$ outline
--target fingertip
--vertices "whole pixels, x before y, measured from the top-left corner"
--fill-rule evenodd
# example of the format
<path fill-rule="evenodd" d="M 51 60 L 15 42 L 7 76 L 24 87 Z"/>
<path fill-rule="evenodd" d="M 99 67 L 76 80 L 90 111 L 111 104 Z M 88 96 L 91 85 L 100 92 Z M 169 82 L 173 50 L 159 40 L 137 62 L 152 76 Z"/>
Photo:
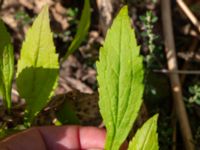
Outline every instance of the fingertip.
<path fill-rule="evenodd" d="M 97 150 L 104 149 L 104 146 L 106 133 L 104 129 L 100 129 L 95 127 L 89 127 L 71 126 L 67 126 L 55 127 L 51 126 L 49 127 L 39 127 L 40 132 L 43 137 L 44 140 L 47 147 L 47 149 L 55 150 L 60 149 L 58 150 L 65 149 L 88 149 L 92 150 L 96 149 Z"/>
<path fill-rule="evenodd" d="M 81 127 L 79 128 L 80 144 L 81 148 L 86 149 L 104 149 L 104 148 L 106 133 L 104 129 L 100 129 L 95 127 Z"/>

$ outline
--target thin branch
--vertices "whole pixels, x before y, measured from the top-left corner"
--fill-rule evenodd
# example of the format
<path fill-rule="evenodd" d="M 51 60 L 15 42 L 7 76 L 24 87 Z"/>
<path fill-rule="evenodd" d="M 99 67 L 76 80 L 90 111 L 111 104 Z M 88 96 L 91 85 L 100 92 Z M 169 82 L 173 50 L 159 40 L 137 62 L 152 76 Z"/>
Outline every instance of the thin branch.
<path fill-rule="evenodd" d="M 167 74 L 165 73 L 170 74 L 181 74 L 196 75 L 200 75 L 200 71 L 198 70 L 175 70 L 171 71 L 167 69 L 163 69 L 159 70 L 158 69 L 154 69 L 153 72 L 162 73 L 163 73 Z"/>
<path fill-rule="evenodd" d="M 181 85 L 179 77 L 177 73 L 172 73 L 174 74 L 169 74 L 171 85 L 173 95 L 174 105 L 176 108 L 176 114 L 180 125 L 181 131 L 183 138 L 184 143 L 187 150 L 194 150 L 194 144 L 192 143 L 193 141 L 192 134 L 187 115 L 183 100 Z M 173 32 L 171 15 L 170 0 L 161 0 L 162 22 L 163 20 L 163 30 L 165 41 L 165 51 L 167 59 L 168 67 L 169 71 L 177 71 L 178 65 L 177 67 L 177 62 L 175 48 Z"/>
<path fill-rule="evenodd" d="M 178 5 L 189 19 L 197 29 L 200 33 L 200 22 L 198 20 L 189 8 L 185 3 L 183 0 L 176 0 L 176 1 Z"/>

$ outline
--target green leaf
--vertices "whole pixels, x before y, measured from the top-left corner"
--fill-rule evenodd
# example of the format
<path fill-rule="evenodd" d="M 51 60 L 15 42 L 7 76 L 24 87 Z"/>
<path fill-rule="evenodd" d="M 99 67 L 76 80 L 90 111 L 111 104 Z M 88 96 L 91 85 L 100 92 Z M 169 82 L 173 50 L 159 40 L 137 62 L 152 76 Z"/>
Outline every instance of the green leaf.
<path fill-rule="evenodd" d="M 131 28 L 131 24 L 130 19 L 128 15 L 128 11 L 127 6 L 123 7 L 113 23 L 111 29 L 108 30 L 104 45 L 100 50 L 100 59 L 97 63 L 97 68 L 98 76 L 97 78 L 99 85 L 100 102 L 99 100 L 100 109 L 107 131 L 107 136 L 105 148 L 108 150 L 117 150 L 126 138 L 136 118 L 142 102 L 142 97 L 144 88 L 143 81 L 143 69 L 142 58 L 139 54 L 139 47 L 137 44 L 133 29 Z"/>
<path fill-rule="evenodd" d="M 28 31 L 26 35 L 26 38 L 22 46 L 20 58 L 18 62 L 17 79 L 17 85 L 19 93 L 21 97 L 25 98 L 27 105 L 27 119 L 29 123 L 33 123 L 32 122 L 34 118 L 37 114 L 48 102 L 53 93 L 54 88 L 57 84 L 58 72 L 59 65 L 58 64 L 58 56 L 56 53 L 55 47 L 53 41 L 53 37 L 50 28 L 49 21 L 49 17 L 48 6 L 45 6 L 39 15 L 34 22 L 32 26 Z"/>
<path fill-rule="evenodd" d="M 85 0 L 83 9 L 80 21 L 79 23 L 77 32 L 74 39 L 70 45 L 65 56 L 64 55 L 63 61 L 72 53 L 76 50 L 77 50 L 80 45 L 84 39 L 88 32 L 89 26 L 90 28 L 91 17 L 90 6 L 90 2 L 89 0 Z"/>
<path fill-rule="evenodd" d="M 6 29 L 6 28 L 2 20 L 0 20 L 0 34 L 1 32 L 0 41 L 0 88 L 1 94 L 3 97 L 4 103 L 9 110 L 11 107 L 11 95 L 12 83 L 14 72 L 14 62 L 13 47 L 11 43 L 11 39 L 9 34 Z"/>
<path fill-rule="evenodd" d="M 146 122 L 145 123 L 140 130 L 139 128 L 135 136 L 129 144 L 129 146 L 128 150 L 157 150 L 159 149 L 158 142 L 157 125 L 157 123 L 158 115 L 156 114 Z"/>

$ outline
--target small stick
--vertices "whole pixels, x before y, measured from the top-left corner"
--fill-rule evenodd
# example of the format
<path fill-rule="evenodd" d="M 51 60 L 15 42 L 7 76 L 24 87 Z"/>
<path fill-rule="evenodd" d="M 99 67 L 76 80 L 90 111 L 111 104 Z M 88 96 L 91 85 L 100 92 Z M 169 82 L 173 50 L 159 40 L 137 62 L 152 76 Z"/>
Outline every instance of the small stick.
<path fill-rule="evenodd" d="M 176 1 L 178 5 L 189 19 L 197 29 L 198 31 L 199 33 L 200 31 L 200 22 L 198 20 L 192 12 L 184 2 L 183 0 L 176 0 Z"/>
<path fill-rule="evenodd" d="M 168 74 L 183 74 L 196 75 L 200 75 L 200 71 L 198 70 L 175 70 L 171 71 L 167 69 L 163 69 L 159 70 L 158 69 L 154 69 L 153 72 L 161 73 Z"/>
<path fill-rule="evenodd" d="M 177 73 L 172 73 L 170 74 L 169 74 L 173 96 L 173 99 L 174 105 L 176 109 L 176 114 L 180 125 L 181 131 L 183 138 L 184 143 L 186 148 L 186 150 L 195 150 L 193 142 L 192 144 L 193 139 L 191 130 L 187 114 L 183 100 L 181 85 L 179 77 Z M 161 9 L 163 26 L 163 30 L 165 42 L 165 51 L 167 59 L 168 67 L 169 71 L 176 72 L 178 68 L 177 62 L 176 55 L 174 40 L 172 24 L 171 11 L 171 7 L 170 0 L 161 0 Z"/>

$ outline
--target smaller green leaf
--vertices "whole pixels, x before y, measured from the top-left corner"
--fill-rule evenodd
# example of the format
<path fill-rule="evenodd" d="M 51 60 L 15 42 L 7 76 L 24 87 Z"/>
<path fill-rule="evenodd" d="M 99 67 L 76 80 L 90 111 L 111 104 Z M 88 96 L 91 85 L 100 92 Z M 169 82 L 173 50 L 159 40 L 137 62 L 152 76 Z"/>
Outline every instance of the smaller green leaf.
<path fill-rule="evenodd" d="M 72 53 L 77 49 L 78 49 L 78 48 L 84 39 L 88 32 L 88 30 L 90 26 L 91 19 L 90 4 L 89 0 L 85 0 L 83 9 L 80 21 L 78 27 L 78 29 L 74 39 L 69 47 L 67 52 L 63 59 L 63 61 Z"/>
<path fill-rule="evenodd" d="M 9 110 L 11 107 L 11 95 L 12 83 L 14 72 L 14 62 L 13 47 L 11 43 L 11 41 L 9 33 L 8 33 L 4 24 L 0 19 L 0 34 L 1 32 L 0 41 L 0 88 L 1 94 L 3 97 L 4 103 Z"/>
<path fill-rule="evenodd" d="M 158 142 L 157 125 L 158 113 L 151 118 L 139 129 L 138 130 L 136 134 L 132 140 L 129 144 L 129 146 L 128 150 L 157 150 L 159 149 Z"/>

